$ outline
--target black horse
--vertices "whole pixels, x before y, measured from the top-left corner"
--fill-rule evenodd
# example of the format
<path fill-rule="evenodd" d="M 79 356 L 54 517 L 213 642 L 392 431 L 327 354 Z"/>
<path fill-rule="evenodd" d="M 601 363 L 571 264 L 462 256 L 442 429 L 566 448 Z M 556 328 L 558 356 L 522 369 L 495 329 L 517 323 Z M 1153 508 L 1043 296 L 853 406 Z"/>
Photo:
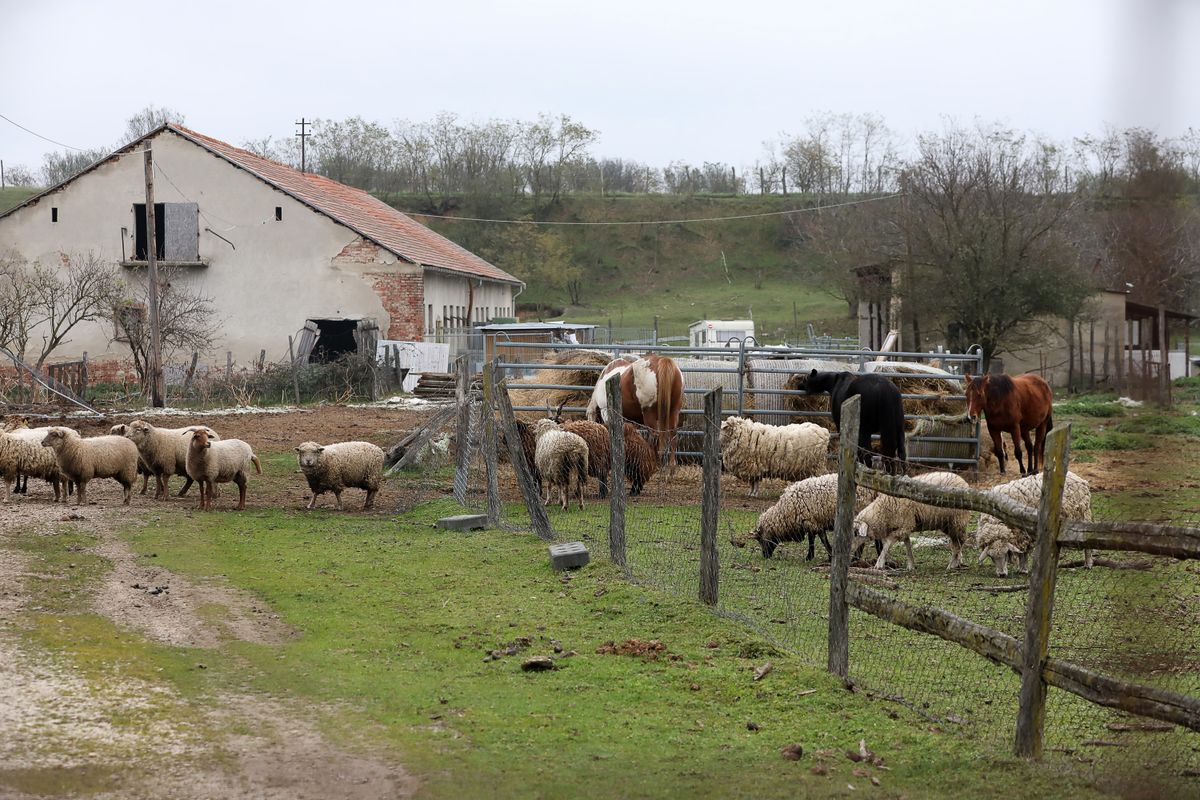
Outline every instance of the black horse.
<path fill-rule="evenodd" d="M 901 393 L 892 381 L 879 375 L 844 372 L 824 372 L 813 369 L 801 382 L 799 388 L 809 393 L 829 393 L 831 397 L 831 412 L 836 429 L 841 432 L 841 408 L 844 401 L 853 396 L 860 396 L 860 423 L 858 437 L 858 461 L 870 467 L 872 434 L 879 434 L 881 441 L 881 451 L 887 471 L 893 473 L 899 471 L 907 460 L 904 431 L 904 415 Z"/>

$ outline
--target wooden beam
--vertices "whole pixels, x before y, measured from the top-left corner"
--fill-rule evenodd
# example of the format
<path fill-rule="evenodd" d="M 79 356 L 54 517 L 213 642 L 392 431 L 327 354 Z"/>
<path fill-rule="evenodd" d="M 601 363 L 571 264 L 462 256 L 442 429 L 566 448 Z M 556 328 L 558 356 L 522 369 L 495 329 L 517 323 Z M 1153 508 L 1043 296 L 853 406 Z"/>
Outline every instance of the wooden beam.
<path fill-rule="evenodd" d="M 483 365 L 483 402 L 482 409 L 483 431 L 483 449 L 486 473 L 487 493 L 487 518 L 489 527 L 496 527 L 499 523 L 502 510 L 498 482 L 498 448 L 494 409 L 495 379 L 495 364 L 488 362 Z M 399 374 L 397 350 L 397 374 Z"/>
<path fill-rule="evenodd" d="M 890 475 L 859 465 L 856 474 L 857 484 L 894 496 L 902 497 L 946 508 L 966 509 L 992 515 L 1011 527 L 1033 530 L 1037 523 L 1037 515 L 1033 509 L 1005 496 L 974 489 L 951 489 L 938 487 L 906 477 Z"/>
<path fill-rule="evenodd" d="M 1015 751 L 1017 756 L 1038 759 L 1042 756 L 1045 710 L 1046 684 L 1041 671 L 1048 655 L 1059 551 L 1057 540 L 1062 521 L 1062 500 L 1069 462 L 1070 424 L 1051 430 L 1046 443 L 1046 460 L 1030 574 L 1030 594 L 1026 609 L 1021 690 L 1015 740 Z"/>
<path fill-rule="evenodd" d="M 531 525 L 536 535 L 547 541 L 553 540 L 555 536 L 533 480 L 523 449 L 506 383 L 502 381 L 496 385 L 495 400 L 500 413 L 504 436 L 510 459 L 530 517 Z"/>
<path fill-rule="evenodd" d="M 861 398 L 855 396 L 844 401 L 841 407 L 841 419 L 839 447 L 838 500 L 831 554 L 829 623 L 827 669 L 844 680 L 848 680 L 848 611 L 847 596 L 852 530 L 857 494 L 857 447 L 861 409 Z"/>
<path fill-rule="evenodd" d="M 610 439 L 610 472 L 608 481 L 610 496 L 609 549 L 611 560 L 622 568 L 626 567 L 626 542 L 625 519 L 626 496 L 624 423 L 620 385 L 620 374 L 613 373 L 604 381 L 608 404 L 607 423 Z"/>
<path fill-rule="evenodd" d="M 717 546 L 717 528 L 720 499 L 720 478 L 721 466 L 719 437 L 720 433 L 722 404 L 722 387 L 716 387 L 704 395 L 703 487 L 702 496 L 700 569 L 699 599 L 704 603 L 713 607 L 718 601 L 719 564 Z"/>
<path fill-rule="evenodd" d="M 1145 522 L 1094 522 L 1068 521 L 1058 536 L 1059 545 L 1079 549 L 1118 550 L 1168 556 L 1184 559 L 1200 559 L 1200 528 L 1167 525 Z"/>

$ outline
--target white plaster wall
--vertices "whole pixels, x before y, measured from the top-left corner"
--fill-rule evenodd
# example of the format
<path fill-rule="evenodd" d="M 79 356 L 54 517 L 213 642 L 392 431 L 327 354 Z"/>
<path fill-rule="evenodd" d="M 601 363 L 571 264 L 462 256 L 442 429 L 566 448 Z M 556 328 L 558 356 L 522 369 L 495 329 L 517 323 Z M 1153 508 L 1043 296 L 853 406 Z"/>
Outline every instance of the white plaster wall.
<path fill-rule="evenodd" d="M 358 235 L 227 162 L 172 133 L 164 132 L 153 139 L 156 202 L 197 202 L 200 207 L 199 254 L 208 267 L 187 267 L 180 280 L 212 297 L 221 317 L 221 336 L 208 360 L 223 363 L 225 350 L 232 350 L 235 360 L 245 364 L 265 348 L 270 360 L 286 356 L 288 335 L 297 331 L 308 317 L 373 317 L 387 331 L 390 317 L 362 273 L 419 270 L 415 265 L 400 263 L 388 252 L 376 249 L 379 264 L 334 263 L 336 255 Z M 33 204 L 0 220 L 0 252 L 16 252 L 28 259 L 58 264 L 61 252 L 69 255 L 91 253 L 117 264 L 122 258 L 122 228 L 126 228 L 125 253 L 132 258 L 134 229 L 133 204 L 145 202 L 143 154 L 136 152 L 104 165 Z M 52 361 L 75 359 L 85 350 L 91 358 L 125 358 L 128 351 L 119 343 L 110 343 L 111 323 L 84 325 L 72 332 L 69 343 L 55 352 Z M 131 299 L 144 299 L 144 268 L 117 267 L 130 284 Z M 275 221 L 275 206 L 283 207 L 283 221 Z M 51 207 L 58 207 L 58 223 L 51 223 Z M 204 228 L 210 228 L 233 244 L 229 244 Z"/>

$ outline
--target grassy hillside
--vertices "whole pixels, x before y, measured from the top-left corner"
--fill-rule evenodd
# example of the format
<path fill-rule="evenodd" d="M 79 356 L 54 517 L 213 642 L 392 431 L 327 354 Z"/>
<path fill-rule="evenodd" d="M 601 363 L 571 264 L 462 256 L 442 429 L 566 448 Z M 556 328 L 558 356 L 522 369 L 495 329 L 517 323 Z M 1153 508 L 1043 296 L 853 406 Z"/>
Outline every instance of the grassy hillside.
<path fill-rule="evenodd" d="M 2 213 L 42 191 L 42 188 L 32 187 L 7 187 L 0 190 L 0 213 Z"/>
<path fill-rule="evenodd" d="M 855 332 L 845 304 L 813 279 L 814 257 L 791 238 L 786 217 L 777 215 L 750 219 L 646 225 L 515 226 L 436 219 L 428 222 L 434 229 L 526 280 L 529 287 L 519 300 L 564 307 L 567 319 L 649 329 L 657 315 L 663 335 L 686 333 L 687 323 L 703 318 L 753 318 L 765 342 L 797 337 L 811 321 L 820 333 L 847 335 Z M 643 195 L 606 197 L 572 196 L 538 216 L 538 220 L 562 222 L 627 222 L 725 217 L 776 212 L 804 205 L 799 199 L 774 196 L 701 197 Z M 583 271 L 580 305 L 571 306 L 566 288 L 543 274 L 537 259 L 544 251 L 530 251 L 529 239 L 548 235 L 565 247 L 573 264 Z M 480 207 L 465 204 L 451 214 L 509 219 L 532 217 L 528 206 L 492 202 Z M 388 197 L 389 202 L 401 210 L 428 211 L 419 197 Z"/>

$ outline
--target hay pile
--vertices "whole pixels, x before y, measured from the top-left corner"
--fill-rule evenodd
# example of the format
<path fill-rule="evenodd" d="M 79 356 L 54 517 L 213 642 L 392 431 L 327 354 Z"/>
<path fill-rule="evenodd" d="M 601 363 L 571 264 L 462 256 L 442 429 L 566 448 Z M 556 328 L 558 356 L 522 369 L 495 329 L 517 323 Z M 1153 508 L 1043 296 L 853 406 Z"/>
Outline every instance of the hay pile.
<path fill-rule="evenodd" d="M 752 359 L 748 361 L 754 390 L 797 390 L 799 375 L 807 375 L 813 368 L 822 371 L 856 371 L 856 366 L 846 362 L 811 359 Z M 822 426 L 829 430 L 835 430 L 830 417 L 812 417 L 804 412 L 829 410 L 829 395 L 815 395 L 811 396 L 764 394 L 756 392 L 753 396 L 753 409 L 775 411 L 784 410 L 796 412 L 793 416 L 771 415 L 755 415 L 754 420 L 765 424 L 782 425 L 794 423 L 811 422 Z M 763 372 L 762 370 L 786 370 L 787 372 Z"/>
<path fill-rule="evenodd" d="M 971 440 L 975 435 L 975 423 L 971 422 L 964 414 L 958 415 L 940 415 L 918 420 L 909 434 L 906 447 L 909 460 L 921 460 L 929 458 L 950 458 L 971 459 L 975 458 L 975 445 L 971 442 L 935 442 L 913 441 L 918 437 L 960 437 Z"/>
<path fill-rule="evenodd" d="M 510 395 L 513 406 L 537 406 L 540 410 L 548 407 L 554 410 L 565 401 L 567 407 L 586 407 L 594 387 L 600 375 L 600 370 L 595 368 L 607 365 L 614 357 L 605 351 L 572 349 L 553 353 L 543 363 L 558 365 L 579 365 L 581 369 L 540 369 L 533 378 L 510 382 Z M 575 385 L 581 388 L 577 391 L 560 389 L 520 388 L 521 384 L 544 384 Z M 529 420 L 545 417 L 545 411 L 518 411 L 517 417 Z M 563 411 L 563 419 L 582 419 L 583 414 Z"/>
<path fill-rule="evenodd" d="M 704 393 L 718 387 L 723 388 L 722 409 L 736 412 L 738 406 L 737 393 L 738 383 L 737 360 L 710 360 L 689 358 L 675 360 L 681 370 L 685 388 L 683 410 L 680 419 L 680 428 L 679 450 L 698 452 L 703 448 L 704 413 L 688 414 L 688 410 L 703 411 Z M 744 413 L 749 414 L 752 398 L 747 394 L 743 405 Z M 692 372 L 693 369 L 714 370 L 732 370 L 728 372 Z M 695 458 L 681 459 L 681 463 L 693 463 Z"/>

